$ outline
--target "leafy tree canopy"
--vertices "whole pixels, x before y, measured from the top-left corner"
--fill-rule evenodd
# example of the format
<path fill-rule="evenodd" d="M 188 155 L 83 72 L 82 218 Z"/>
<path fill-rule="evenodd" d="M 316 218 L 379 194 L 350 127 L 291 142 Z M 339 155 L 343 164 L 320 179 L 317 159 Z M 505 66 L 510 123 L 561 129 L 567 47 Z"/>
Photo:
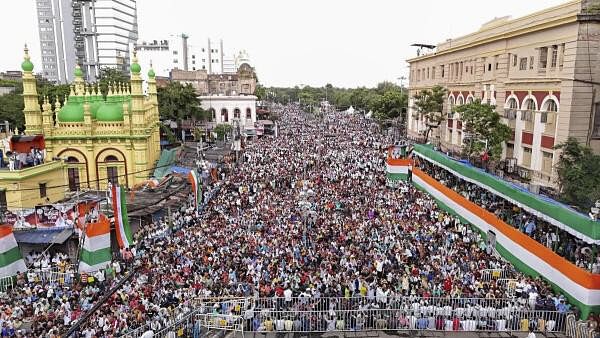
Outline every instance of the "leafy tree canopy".
<path fill-rule="evenodd" d="M 179 121 L 190 119 L 205 120 L 209 118 L 208 112 L 202 109 L 200 105 L 200 100 L 191 84 L 184 85 L 178 82 L 170 82 L 166 87 L 159 87 L 157 92 L 159 105 L 159 113 L 161 118 Z"/>
<path fill-rule="evenodd" d="M 435 86 L 430 90 L 428 89 L 419 91 L 413 98 L 414 100 L 414 108 L 416 112 L 417 118 L 422 119 L 426 122 L 427 128 L 425 134 L 425 141 L 426 143 L 433 128 L 438 128 L 445 119 L 443 112 L 443 103 L 445 99 L 447 90 L 441 86 Z"/>
<path fill-rule="evenodd" d="M 600 156 L 593 153 L 592 149 L 581 144 L 574 138 L 570 137 L 563 143 L 554 147 L 563 150 L 555 167 L 557 171 L 561 199 L 566 203 L 580 207 L 584 211 L 588 211 L 595 201 L 600 199 Z"/>
<path fill-rule="evenodd" d="M 473 102 L 456 107 L 454 111 L 459 113 L 461 119 L 463 124 L 463 132 L 471 136 L 470 139 L 466 140 L 463 146 L 463 151 L 467 157 L 477 156 L 487 151 L 491 158 L 496 160 L 501 158 L 502 152 L 502 146 L 504 142 L 508 140 L 511 134 L 511 129 L 501 121 L 500 116 L 496 111 L 494 106 L 480 102 L 482 101 L 478 99 Z"/>

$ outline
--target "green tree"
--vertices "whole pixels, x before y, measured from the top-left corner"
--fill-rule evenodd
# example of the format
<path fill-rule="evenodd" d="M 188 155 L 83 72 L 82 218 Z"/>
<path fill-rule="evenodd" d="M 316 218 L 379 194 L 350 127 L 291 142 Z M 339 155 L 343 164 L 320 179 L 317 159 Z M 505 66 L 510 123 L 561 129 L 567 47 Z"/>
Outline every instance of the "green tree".
<path fill-rule="evenodd" d="M 416 118 L 424 120 L 427 127 L 424 137 L 424 141 L 426 144 L 433 129 L 437 129 L 445 119 L 443 112 L 443 103 L 447 93 L 446 89 L 440 86 L 435 86 L 430 90 L 426 89 L 420 91 L 413 97 L 414 101 L 414 108 L 416 112 Z"/>
<path fill-rule="evenodd" d="M 479 155 L 483 152 L 487 151 L 492 159 L 497 160 L 502 156 L 502 144 L 508 140 L 511 134 L 511 129 L 506 125 L 502 123 L 500 116 L 496 111 L 494 106 L 480 102 L 482 101 L 478 99 L 473 102 L 456 107 L 454 111 L 459 113 L 461 119 L 463 124 L 463 133 L 470 135 L 470 139 L 466 141 L 463 147 L 463 153 L 469 157 L 474 157 Z"/>
<path fill-rule="evenodd" d="M 105 98 L 108 93 L 108 89 L 109 83 L 129 83 L 130 79 L 121 71 L 116 68 L 108 67 L 104 67 L 100 69 L 100 73 L 98 79 L 98 84 L 100 91 Z"/>
<path fill-rule="evenodd" d="M 202 120 L 206 120 L 210 117 L 207 111 L 203 110 L 200 105 L 201 103 L 192 85 L 188 84 L 184 85 L 178 82 L 170 82 L 166 87 L 159 87 L 157 92 L 159 105 L 159 113 L 161 118 L 173 120 L 178 122 L 178 124 L 183 120 L 191 119 Z"/>
<path fill-rule="evenodd" d="M 570 137 L 563 143 L 554 147 L 562 151 L 555 166 L 557 173 L 561 199 L 568 204 L 577 206 L 586 212 L 596 201 L 600 199 L 600 156 L 593 153 L 592 149 L 579 143 L 575 138 Z"/>
<path fill-rule="evenodd" d="M 254 94 L 260 102 L 266 99 L 267 95 L 267 91 L 265 87 L 259 84 L 257 84 L 255 89 Z"/>
<path fill-rule="evenodd" d="M 229 134 L 231 132 L 232 128 L 233 127 L 229 124 L 218 124 L 213 130 L 217 135 L 217 139 L 219 140 L 223 140 L 224 136 Z"/>
<path fill-rule="evenodd" d="M 395 90 L 389 90 L 382 95 L 378 95 L 374 97 L 371 101 L 369 105 L 369 109 L 373 111 L 374 116 L 379 120 L 395 119 L 402 116 L 406 109 L 407 98 L 402 92 Z"/>

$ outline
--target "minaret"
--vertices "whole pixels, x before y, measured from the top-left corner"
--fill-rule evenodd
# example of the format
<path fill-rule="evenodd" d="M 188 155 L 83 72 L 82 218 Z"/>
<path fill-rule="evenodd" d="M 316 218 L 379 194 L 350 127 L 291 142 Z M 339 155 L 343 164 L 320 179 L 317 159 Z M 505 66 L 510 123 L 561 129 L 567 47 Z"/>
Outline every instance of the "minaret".
<path fill-rule="evenodd" d="M 148 146 L 150 157 L 151 162 L 158 160 L 160 153 L 160 141 L 159 118 L 158 104 L 156 82 L 155 77 L 155 73 L 152 67 L 152 64 L 150 64 L 150 69 L 148 72 L 148 94 L 150 106 L 150 121 L 147 121 L 148 126 L 151 134 L 148 140 L 149 144 Z"/>
<path fill-rule="evenodd" d="M 147 137 L 145 115 L 145 99 L 142 86 L 142 79 L 140 75 L 141 67 L 138 63 L 136 52 L 134 50 L 131 68 L 131 110 L 130 114 L 131 118 L 131 135 L 135 138 L 132 141 L 133 158 L 135 158 L 134 167 L 129 169 L 135 172 L 133 179 L 129 179 L 130 183 L 136 184 L 146 179 L 148 175 L 146 171 L 151 164 L 147 149 L 147 142 L 143 139 Z"/>
<path fill-rule="evenodd" d="M 43 110 L 42 112 L 43 122 L 43 134 L 46 136 L 50 136 L 52 133 L 53 126 L 53 122 L 52 117 L 53 113 L 51 108 L 50 99 L 49 97 L 46 97 L 42 106 Z M 55 104 L 58 109 L 60 103 L 58 101 L 58 97 Z"/>
<path fill-rule="evenodd" d="M 36 86 L 36 79 L 32 73 L 34 66 L 30 60 L 27 47 L 25 44 L 24 53 L 24 60 L 21 65 L 23 73 L 22 81 L 23 85 L 23 95 L 24 105 L 23 114 L 24 112 L 26 130 L 25 131 L 26 135 L 36 135 L 42 133 L 42 115 L 40 108 Z"/>
<path fill-rule="evenodd" d="M 143 80 L 140 75 L 141 67 L 138 63 L 136 52 L 134 50 L 131 68 L 130 66 L 131 72 L 131 123 L 133 131 L 133 134 L 143 134 L 145 127 L 145 118 L 144 97 L 142 85 Z"/>

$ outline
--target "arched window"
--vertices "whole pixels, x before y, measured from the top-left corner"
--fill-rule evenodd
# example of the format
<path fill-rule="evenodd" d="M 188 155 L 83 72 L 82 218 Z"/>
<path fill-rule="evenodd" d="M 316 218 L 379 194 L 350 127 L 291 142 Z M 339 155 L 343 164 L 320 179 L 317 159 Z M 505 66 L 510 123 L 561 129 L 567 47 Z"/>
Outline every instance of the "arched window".
<path fill-rule="evenodd" d="M 554 99 L 550 99 L 546 101 L 545 106 L 545 108 L 541 113 L 540 123 L 553 123 L 554 121 L 555 116 L 558 110 L 558 106 L 555 100 Z"/>
<path fill-rule="evenodd" d="M 211 118 L 211 119 L 215 120 L 216 118 L 216 112 L 214 108 L 210 108 L 209 111 Z"/>
<path fill-rule="evenodd" d="M 239 108 L 235 108 L 234 111 L 234 117 L 235 119 L 239 119 L 241 115 L 241 112 Z"/>
<path fill-rule="evenodd" d="M 107 157 L 106 155 L 105 162 L 115 162 L 119 161 L 117 157 L 113 155 L 108 155 Z"/>
<path fill-rule="evenodd" d="M 447 110 L 448 118 L 452 118 L 453 114 L 453 110 L 455 103 L 454 97 L 452 95 L 448 100 L 448 108 Z"/>
<path fill-rule="evenodd" d="M 252 112 L 251 108 L 246 108 L 246 119 L 252 119 Z"/>
<path fill-rule="evenodd" d="M 510 120 L 512 120 L 516 119 L 517 112 L 518 108 L 518 104 L 517 100 L 513 97 L 508 100 L 505 110 L 505 114 L 504 117 Z"/>
<path fill-rule="evenodd" d="M 472 96 L 469 96 L 466 101 L 467 104 L 473 103 L 473 101 L 474 101 Z"/>
<path fill-rule="evenodd" d="M 456 104 L 458 106 L 462 105 L 464 104 L 464 100 L 462 96 L 460 97 L 458 97 Z"/>
<path fill-rule="evenodd" d="M 536 110 L 536 102 L 532 99 L 530 98 L 526 100 L 524 105 L 525 109 L 521 111 L 521 120 L 526 121 L 532 122 L 533 120 L 533 111 Z"/>
<path fill-rule="evenodd" d="M 67 157 L 66 162 L 69 163 L 79 163 L 79 161 L 76 157 L 72 156 L 68 156 L 70 157 Z"/>
<path fill-rule="evenodd" d="M 224 122 L 228 122 L 228 110 L 226 108 L 222 108 L 221 111 L 221 121 Z"/>
<path fill-rule="evenodd" d="M 529 110 L 531 111 L 536 110 L 536 104 L 534 100 L 530 98 L 525 102 L 525 110 Z"/>

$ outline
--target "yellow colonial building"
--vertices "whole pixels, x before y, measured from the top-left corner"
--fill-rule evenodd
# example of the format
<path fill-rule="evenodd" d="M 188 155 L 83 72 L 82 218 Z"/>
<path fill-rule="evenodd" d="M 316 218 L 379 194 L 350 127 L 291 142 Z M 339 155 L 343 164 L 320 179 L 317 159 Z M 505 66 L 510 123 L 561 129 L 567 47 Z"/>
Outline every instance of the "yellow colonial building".
<path fill-rule="evenodd" d="M 143 92 L 140 66 L 135 55 L 131 67 L 131 78 L 129 83 L 110 83 L 107 95 L 102 95 L 96 85 L 84 83 L 82 70 L 76 66 L 70 95 L 65 98 L 57 98 L 55 108 L 49 102 L 49 98 L 43 98 L 43 103 L 40 107 L 32 63 L 25 48 L 25 59 L 22 64 L 24 111 L 26 129 L 24 137 L 34 137 L 42 140 L 45 157 L 44 163 L 31 167 L 0 170 L 0 209 L 12 210 L 32 207 L 36 205 L 52 203 L 63 199 L 68 191 L 91 190 L 104 190 L 109 182 L 131 187 L 146 180 L 151 176 L 160 154 L 159 114 L 154 70 L 149 69 L 148 76 L 147 96 Z"/>

